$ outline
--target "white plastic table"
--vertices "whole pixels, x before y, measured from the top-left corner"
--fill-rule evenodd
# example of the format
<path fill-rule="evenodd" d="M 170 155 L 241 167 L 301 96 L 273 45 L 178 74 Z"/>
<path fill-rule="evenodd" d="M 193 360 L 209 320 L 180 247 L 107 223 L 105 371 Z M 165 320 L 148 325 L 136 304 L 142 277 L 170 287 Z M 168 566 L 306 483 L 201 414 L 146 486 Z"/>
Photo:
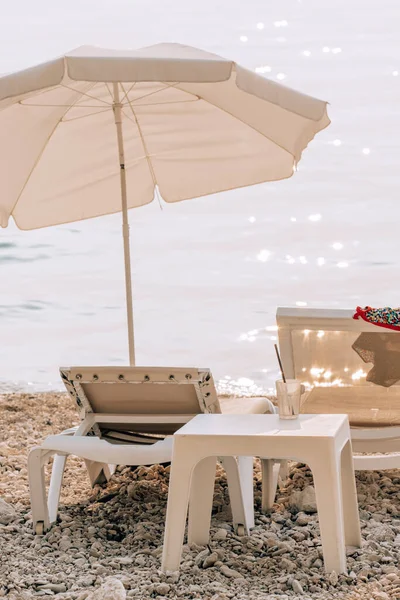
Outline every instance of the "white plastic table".
<path fill-rule="evenodd" d="M 203 545 L 208 544 L 215 477 L 216 456 L 256 456 L 274 459 L 292 459 L 309 465 L 313 473 L 325 567 L 326 571 L 346 572 L 346 558 L 345 545 L 360 547 L 361 537 L 349 426 L 347 415 L 301 415 L 297 420 L 281 420 L 278 415 L 235 415 L 203 414 L 195 417 L 174 434 L 174 442 L 166 520 L 162 564 L 162 571 L 178 571 L 181 556 L 187 513 L 189 505 L 188 542 Z"/>

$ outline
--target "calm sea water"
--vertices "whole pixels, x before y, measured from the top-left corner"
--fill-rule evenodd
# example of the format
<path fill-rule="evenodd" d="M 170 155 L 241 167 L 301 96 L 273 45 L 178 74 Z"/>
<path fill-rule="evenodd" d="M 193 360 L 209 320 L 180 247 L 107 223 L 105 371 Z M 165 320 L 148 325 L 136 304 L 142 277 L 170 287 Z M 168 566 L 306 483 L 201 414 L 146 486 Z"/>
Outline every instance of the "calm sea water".
<path fill-rule="evenodd" d="M 358 304 L 400 305 L 400 245 L 398 232 L 400 217 L 400 5 L 398 0 L 247 0 L 166 1 L 162 0 L 62 0 L 25 0 L 0 7 L 0 72 L 9 72 L 51 58 L 69 49 L 86 43 L 114 47 L 138 47 L 164 41 L 179 41 L 219 53 L 303 91 L 329 101 L 332 125 L 309 146 L 293 179 L 160 208 L 158 203 L 130 212 L 137 354 L 138 364 L 211 366 L 215 377 L 249 389 L 270 388 L 277 372 L 273 353 L 275 312 L 277 305 L 306 305 L 317 307 L 354 307 Z M 127 358 L 122 245 L 120 215 L 32 232 L 19 232 L 14 225 L 0 232 L 0 389 L 59 389 L 58 366 L 76 364 L 126 364 Z"/>

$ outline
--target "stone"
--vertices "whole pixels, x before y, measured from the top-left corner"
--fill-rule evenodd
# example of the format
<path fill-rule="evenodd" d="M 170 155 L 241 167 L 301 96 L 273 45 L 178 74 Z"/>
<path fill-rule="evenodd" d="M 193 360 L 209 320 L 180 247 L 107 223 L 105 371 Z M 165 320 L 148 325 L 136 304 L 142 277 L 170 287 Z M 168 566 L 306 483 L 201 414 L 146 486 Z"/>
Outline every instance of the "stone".
<path fill-rule="evenodd" d="M 11 505 L 1 498 L 0 499 L 0 524 L 5 525 L 7 525 L 13 522 L 17 517 L 18 516 L 13 506 Z"/>
<path fill-rule="evenodd" d="M 311 519 L 311 517 L 303 512 L 299 512 L 296 519 L 296 525 L 303 526 L 307 526 Z"/>
<path fill-rule="evenodd" d="M 46 584 L 38 586 L 39 591 L 40 590 L 49 590 L 57 594 L 62 593 L 67 591 L 67 588 L 65 584 L 60 584 L 46 583 Z"/>
<path fill-rule="evenodd" d="M 222 529 L 218 529 L 216 533 L 213 535 L 212 539 L 216 541 L 225 540 L 227 537 L 227 533 L 228 533 L 226 529 L 220 528 Z"/>
<path fill-rule="evenodd" d="M 329 575 L 329 580 L 331 585 L 335 587 L 337 586 L 339 578 L 338 579 L 338 574 L 334 571 L 332 571 Z"/>
<path fill-rule="evenodd" d="M 298 594 L 304 594 L 303 588 L 299 581 L 295 579 L 293 579 L 291 583 L 292 588 L 295 593 Z"/>
<path fill-rule="evenodd" d="M 243 578 L 243 575 L 237 571 L 228 567 L 227 565 L 223 565 L 220 569 L 221 573 L 224 575 L 228 578 L 232 578 L 234 579 L 239 578 Z"/>
<path fill-rule="evenodd" d="M 213 552 L 207 556 L 204 560 L 202 565 L 205 569 L 213 566 L 219 559 L 218 553 L 217 552 Z"/>
<path fill-rule="evenodd" d="M 155 586 L 154 585 L 154 590 L 158 595 L 163 596 L 164 596 L 170 592 L 171 587 L 169 584 L 165 583 L 161 583 Z"/>
<path fill-rule="evenodd" d="M 87 600 L 126 600 L 126 591 L 121 581 L 113 577 L 110 577 L 96 590 L 87 596 Z"/>
<path fill-rule="evenodd" d="M 313 486 L 306 486 L 303 490 L 299 491 L 297 490 L 292 492 L 289 501 L 290 506 L 296 509 L 300 512 L 311 513 L 317 513 L 317 507 L 315 494 L 315 490 Z"/>

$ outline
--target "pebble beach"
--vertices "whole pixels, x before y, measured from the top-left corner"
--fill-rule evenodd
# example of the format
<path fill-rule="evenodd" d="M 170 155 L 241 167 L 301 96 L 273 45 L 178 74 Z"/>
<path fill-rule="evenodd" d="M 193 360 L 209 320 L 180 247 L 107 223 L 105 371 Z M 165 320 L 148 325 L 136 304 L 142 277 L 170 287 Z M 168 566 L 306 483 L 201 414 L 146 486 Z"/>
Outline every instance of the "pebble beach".
<path fill-rule="evenodd" d="M 357 472 L 357 485 L 363 542 L 362 549 L 347 548 L 348 570 L 346 574 L 325 574 L 311 471 L 304 464 L 291 463 L 289 479 L 279 490 L 273 510 L 268 514 L 261 514 L 261 474 L 256 460 L 254 474 L 256 513 L 256 525 L 249 536 L 238 537 L 232 530 L 226 479 L 223 469 L 217 470 L 210 541 L 207 547 L 185 546 L 179 573 L 163 574 L 160 569 L 169 475 L 169 466 L 119 467 L 109 483 L 91 489 L 82 462 L 75 458 L 68 460 L 60 506 L 59 521 L 43 536 L 33 536 L 30 514 L 26 459 L 28 450 L 49 434 L 58 432 L 77 423 L 77 417 L 66 393 L 4 394 L 0 397 L 0 534 L 2 548 L 0 563 L 0 597 L 16 600 L 53 596 L 60 600 L 97 600 L 197 598 L 204 600 L 284 600 L 295 598 L 319 600 L 331 598 L 354 600 L 360 599 L 383 600 L 400 598 L 400 471 Z"/>

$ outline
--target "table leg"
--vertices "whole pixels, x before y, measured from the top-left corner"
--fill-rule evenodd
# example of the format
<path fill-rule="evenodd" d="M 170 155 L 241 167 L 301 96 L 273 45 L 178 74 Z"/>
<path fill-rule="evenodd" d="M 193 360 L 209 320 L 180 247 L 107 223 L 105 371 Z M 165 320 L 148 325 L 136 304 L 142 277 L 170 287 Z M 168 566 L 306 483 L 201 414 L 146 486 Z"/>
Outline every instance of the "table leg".
<path fill-rule="evenodd" d="M 279 474 L 276 467 L 274 470 L 274 460 L 270 459 L 262 458 L 261 461 L 262 489 L 262 512 L 267 512 L 272 508 L 275 498 L 276 494 L 277 484 Z"/>
<path fill-rule="evenodd" d="M 181 557 L 189 499 L 192 471 L 195 466 L 197 461 L 190 456 L 190 452 L 186 452 L 186 448 L 184 446 L 178 453 L 174 447 L 171 469 L 167 507 L 164 538 L 162 561 L 161 571 L 178 571 Z"/>
<path fill-rule="evenodd" d="M 344 518 L 345 538 L 346 545 L 360 547 L 362 539 L 361 535 L 356 486 L 354 472 L 352 449 L 350 439 L 343 448 L 341 458 L 342 493 Z"/>
<path fill-rule="evenodd" d="M 325 453 L 321 447 L 317 452 L 318 456 L 317 462 L 314 455 L 313 461 L 309 461 L 313 472 L 320 528 L 324 559 L 325 571 L 330 572 L 334 571 L 339 574 L 346 572 L 346 561 L 342 496 L 340 468 L 340 459 L 336 454 L 333 448 L 329 447 Z"/>
<path fill-rule="evenodd" d="M 216 463 L 216 457 L 212 456 L 200 461 L 195 467 L 193 472 L 190 492 L 188 530 L 188 542 L 200 545 L 206 545 L 209 541 L 209 537 L 215 479 Z"/>
<path fill-rule="evenodd" d="M 250 528 L 254 527 L 254 499 L 253 466 L 253 457 L 242 456 L 237 458 L 233 456 L 219 457 L 226 472 L 229 491 L 230 501 L 234 530 L 242 534 L 240 530 L 243 526 L 245 533 L 250 534 Z"/>

